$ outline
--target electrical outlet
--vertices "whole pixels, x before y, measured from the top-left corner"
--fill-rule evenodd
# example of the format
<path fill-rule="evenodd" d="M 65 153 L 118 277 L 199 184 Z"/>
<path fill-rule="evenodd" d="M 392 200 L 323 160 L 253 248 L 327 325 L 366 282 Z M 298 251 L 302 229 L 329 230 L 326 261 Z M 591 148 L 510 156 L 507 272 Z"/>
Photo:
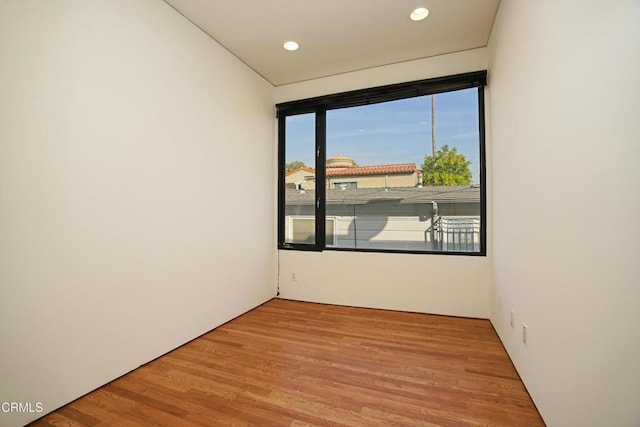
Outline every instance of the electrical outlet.
<path fill-rule="evenodd" d="M 527 342 L 527 333 L 528 327 L 524 322 L 522 325 L 522 339 L 524 344 L 528 343 Z"/>
<path fill-rule="evenodd" d="M 291 281 L 294 282 L 297 280 L 297 277 L 295 272 L 291 272 Z"/>
<path fill-rule="evenodd" d="M 514 327 L 514 310 L 510 310 L 510 325 L 513 329 Z"/>

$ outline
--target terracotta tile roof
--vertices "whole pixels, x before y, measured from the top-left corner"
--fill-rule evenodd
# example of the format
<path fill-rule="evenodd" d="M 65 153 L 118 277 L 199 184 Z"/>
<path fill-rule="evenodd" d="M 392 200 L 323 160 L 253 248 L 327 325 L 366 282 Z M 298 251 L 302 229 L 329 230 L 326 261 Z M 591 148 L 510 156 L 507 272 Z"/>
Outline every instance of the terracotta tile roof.
<path fill-rule="evenodd" d="M 409 173 L 420 172 L 415 163 L 403 163 L 401 164 L 375 165 L 371 166 L 358 166 L 343 168 L 326 168 L 326 174 L 328 177 L 343 176 L 377 175 Z"/>
<path fill-rule="evenodd" d="M 299 168 L 298 168 L 286 173 L 285 176 L 288 176 L 295 173 L 300 171 L 304 171 L 312 174 L 315 175 L 315 170 L 310 168 L 305 167 L 301 167 Z"/>

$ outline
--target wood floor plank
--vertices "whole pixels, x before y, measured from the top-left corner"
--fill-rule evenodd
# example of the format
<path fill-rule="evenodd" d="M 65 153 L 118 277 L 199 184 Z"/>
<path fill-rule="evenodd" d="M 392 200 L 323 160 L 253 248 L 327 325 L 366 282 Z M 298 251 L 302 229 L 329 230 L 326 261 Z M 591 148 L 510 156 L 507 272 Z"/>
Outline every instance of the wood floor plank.
<path fill-rule="evenodd" d="M 218 425 L 299 426 L 363 426 L 386 425 L 411 426 L 545 426 L 489 321 L 412 313 L 326 305 L 275 299 L 34 422 L 34 426 L 61 425 L 80 426 L 214 426 Z"/>

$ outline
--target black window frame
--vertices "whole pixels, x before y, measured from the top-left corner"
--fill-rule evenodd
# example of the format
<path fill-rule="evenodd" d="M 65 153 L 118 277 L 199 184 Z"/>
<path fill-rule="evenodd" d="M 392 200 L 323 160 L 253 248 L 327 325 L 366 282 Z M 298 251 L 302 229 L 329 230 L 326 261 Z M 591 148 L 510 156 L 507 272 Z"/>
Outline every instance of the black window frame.
<path fill-rule="evenodd" d="M 429 254 L 448 255 L 487 256 L 486 185 L 485 111 L 484 88 L 487 84 L 487 70 L 466 73 L 376 87 L 365 89 L 345 92 L 276 104 L 278 127 L 278 249 L 288 250 L 317 251 L 329 250 L 334 251 Z M 327 247 L 325 243 L 326 185 L 317 185 L 326 182 L 326 111 L 373 104 L 472 88 L 478 88 L 478 105 L 480 200 L 480 250 L 476 252 L 398 250 L 392 249 Z M 286 195 L 285 174 L 285 151 L 286 117 L 315 112 L 315 147 L 316 179 L 315 194 L 316 198 L 315 215 L 316 231 L 315 244 L 285 242 L 285 199 Z"/>

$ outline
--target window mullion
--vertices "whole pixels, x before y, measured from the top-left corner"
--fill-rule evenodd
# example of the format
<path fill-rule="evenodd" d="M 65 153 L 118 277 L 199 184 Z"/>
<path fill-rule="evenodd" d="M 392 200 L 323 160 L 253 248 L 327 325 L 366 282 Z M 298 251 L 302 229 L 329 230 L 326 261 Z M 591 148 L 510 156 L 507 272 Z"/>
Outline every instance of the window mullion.
<path fill-rule="evenodd" d="M 478 115 L 479 137 L 480 174 L 480 189 L 481 195 L 480 199 L 481 205 L 481 212 L 480 216 L 481 220 L 480 231 L 481 247 L 480 252 L 485 254 L 487 249 L 487 235 L 486 206 L 486 155 L 485 140 L 486 136 L 485 121 L 485 108 L 484 87 L 478 87 Z"/>
<path fill-rule="evenodd" d="M 285 197 L 286 188 L 285 179 L 285 145 L 286 123 L 286 115 L 282 115 L 278 117 L 278 225 L 278 243 L 284 245 L 286 241 L 285 230 L 285 208 L 286 204 Z"/>
<path fill-rule="evenodd" d="M 316 112 L 316 133 L 315 137 L 316 141 L 316 204 L 315 208 L 316 222 L 316 245 L 321 249 L 325 249 L 326 233 L 326 226 L 325 222 L 326 212 L 326 109 L 318 109 Z"/>

